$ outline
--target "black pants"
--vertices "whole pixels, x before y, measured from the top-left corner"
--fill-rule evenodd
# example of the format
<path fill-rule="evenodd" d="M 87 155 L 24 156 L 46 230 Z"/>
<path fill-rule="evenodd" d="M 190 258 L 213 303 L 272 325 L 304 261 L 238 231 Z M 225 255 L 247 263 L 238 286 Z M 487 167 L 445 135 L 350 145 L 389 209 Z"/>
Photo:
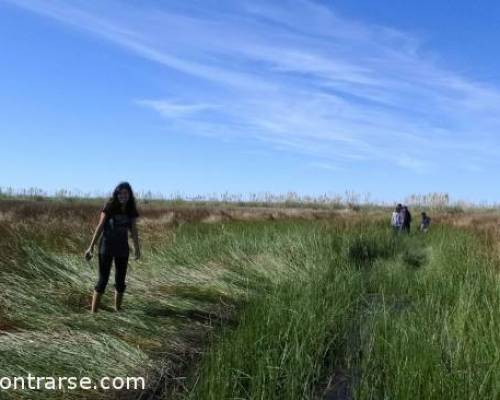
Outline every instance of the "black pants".
<path fill-rule="evenodd" d="M 128 260 L 128 256 L 120 257 L 116 257 L 109 255 L 99 254 L 99 275 L 97 284 L 95 286 L 95 291 L 100 293 L 104 292 L 108 282 L 110 274 L 112 263 L 114 258 L 115 268 L 115 284 L 114 286 L 117 292 L 122 293 L 124 292 L 126 287 L 125 283 L 125 279 L 127 270 Z"/>

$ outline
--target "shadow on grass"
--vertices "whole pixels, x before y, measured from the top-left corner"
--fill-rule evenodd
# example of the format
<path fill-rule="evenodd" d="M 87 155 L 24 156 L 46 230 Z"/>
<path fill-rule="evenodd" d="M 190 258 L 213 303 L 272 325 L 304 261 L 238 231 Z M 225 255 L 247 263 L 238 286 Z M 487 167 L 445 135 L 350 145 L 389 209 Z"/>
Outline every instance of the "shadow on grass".
<path fill-rule="evenodd" d="M 409 248 L 404 251 L 401 256 L 403 263 L 409 267 L 416 269 L 425 266 L 429 262 L 429 258 L 428 249 L 421 247 L 417 247 L 413 248 Z"/>
<path fill-rule="evenodd" d="M 207 311 L 195 309 L 181 309 L 168 306 L 147 305 L 144 309 L 144 313 L 148 316 L 152 317 L 171 318 L 184 320 L 188 320 L 211 325 L 214 323 L 222 323 L 225 325 L 235 326 L 237 322 L 229 313 L 225 313 L 221 310 Z"/>
<path fill-rule="evenodd" d="M 240 301 L 236 301 L 227 297 L 216 295 L 216 290 L 209 289 L 210 296 L 202 297 L 201 292 L 207 293 L 207 289 L 203 289 L 188 286 L 172 289 L 178 294 L 183 293 L 182 299 L 204 301 L 209 309 L 181 308 L 155 303 L 146 303 L 142 311 L 148 316 L 154 318 L 171 318 L 184 323 L 180 325 L 182 331 L 180 335 L 183 339 L 183 344 L 168 351 L 168 356 L 163 359 L 158 367 L 153 373 L 152 382 L 147 389 L 139 395 L 122 391 L 115 398 L 122 400 L 151 400 L 180 399 L 185 398 L 189 391 L 188 376 L 196 376 L 204 349 L 209 348 L 208 344 L 221 334 L 226 328 L 232 329 L 236 328 L 239 322 L 237 317 L 244 304 Z M 221 298 L 226 300 L 230 299 L 229 304 L 222 303 Z"/>

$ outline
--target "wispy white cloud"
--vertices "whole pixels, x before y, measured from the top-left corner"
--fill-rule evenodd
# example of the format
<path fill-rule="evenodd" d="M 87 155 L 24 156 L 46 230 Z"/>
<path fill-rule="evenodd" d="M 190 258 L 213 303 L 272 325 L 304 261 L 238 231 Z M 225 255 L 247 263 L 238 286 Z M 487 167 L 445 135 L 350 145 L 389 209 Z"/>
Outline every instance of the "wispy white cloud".
<path fill-rule="evenodd" d="M 216 7 L 198 8 L 192 3 L 173 1 L 155 8 L 147 7 L 138 8 L 131 3 L 46 0 L 7 0 L 20 6 L 103 38 L 144 58 L 165 66 L 166 70 L 184 74 L 186 81 L 193 80 L 183 93 L 182 101 L 170 97 L 150 99 L 138 92 L 139 105 L 149 107 L 168 119 L 171 128 L 202 135 L 252 138 L 282 150 L 305 153 L 335 165 L 348 166 L 350 162 L 387 163 L 419 173 L 426 173 L 443 164 L 473 165 L 479 169 L 496 162 L 496 154 L 499 147 L 497 133 L 500 128 L 500 92 L 498 88 L 474 81 L 441 65 L 417 38 L 387 27 L 369 25 L 347 19 L 325 5 L 308 0 L 218 2 Z M 211 85 L 209 91 L 203 83 Z"/>
<path fill-rule="evenodd" d="M 193 104 L 181 103 L 172 101 L 160 100 L 137 100 L 136 103 L 143 106 L 148 107 L 161 114 L 163 117 L 176 119 L 177 118 L 182 118 L 191 116 L 194 114 L 205 111 L 213 110 L 217 109 L 217 106 L 209 104 Z"/>

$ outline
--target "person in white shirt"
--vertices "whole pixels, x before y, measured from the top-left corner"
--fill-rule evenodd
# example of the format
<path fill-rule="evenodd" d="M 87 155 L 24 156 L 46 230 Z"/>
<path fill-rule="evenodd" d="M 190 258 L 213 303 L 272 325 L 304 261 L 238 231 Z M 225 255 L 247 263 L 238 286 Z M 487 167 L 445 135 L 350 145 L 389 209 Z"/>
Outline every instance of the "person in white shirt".
<path fill-rule="evenodd" d="M 391 221 L 391 225 L 394 231 L 396 232 L 400 232 L 402 227 L 402 222 L 403 222 L 401 218 L 402 205 L 398 204 L 392 214 Z"/>

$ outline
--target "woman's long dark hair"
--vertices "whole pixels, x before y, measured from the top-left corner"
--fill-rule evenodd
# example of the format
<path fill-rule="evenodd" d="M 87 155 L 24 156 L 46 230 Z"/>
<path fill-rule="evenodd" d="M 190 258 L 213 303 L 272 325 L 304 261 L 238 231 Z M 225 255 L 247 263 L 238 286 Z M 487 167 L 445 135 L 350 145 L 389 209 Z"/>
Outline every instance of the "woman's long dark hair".
<path fill-rule="evenodd" d="M 113 192 L 112 196 L 107 202 L 105 206 L 114 212 L 120 212 L 121 208 L 121 204 L 118 199 L 118 194 L 120 190 L 124 189 L 128 190 L 129 194 L 129 199 L 127 202 L 125 209 L 127 214 L 134 215 L 138 214 L 136 205 L 136 201 L 131 185 L 127 182 L 120 182 L 115 188 Z"/>

